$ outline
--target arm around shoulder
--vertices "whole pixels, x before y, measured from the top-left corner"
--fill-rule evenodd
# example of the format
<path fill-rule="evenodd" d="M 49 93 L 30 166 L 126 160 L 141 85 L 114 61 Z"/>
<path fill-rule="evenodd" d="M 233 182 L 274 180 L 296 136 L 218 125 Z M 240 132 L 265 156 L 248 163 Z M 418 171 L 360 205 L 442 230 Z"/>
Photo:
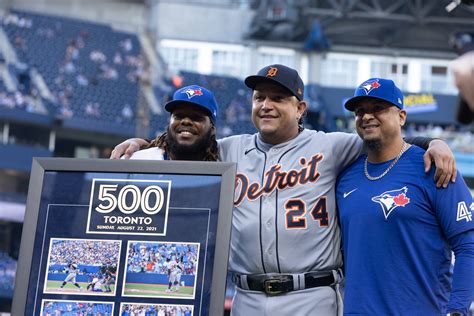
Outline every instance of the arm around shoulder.
<path fill-rule="evenodd" d="M 453 152 L 451 150 L 447 144 L 442 140 L 423 137 L 410 137 L 405 139 L 405 141 L 427 150 L 424 156 L 425 173 L 429 171 L 433 162 L 435 163 L 436 169 L 434 177 L 437 187 L 447 187 L 450 181 L 455 182 L 457 174 L 456 164 Z"/>
<path fill-rule="evenodd" d="M 132 156 L 133 153 L 143 148 L 144 148 L 148 147 L 149 143 L 147 140 L 139 138 L 130 138 L 121 143 L 117 145 L 116 145 L 111 154 L 110 159 L 120 159 L 123 155 L 123 158 L 128 159 Z"/>

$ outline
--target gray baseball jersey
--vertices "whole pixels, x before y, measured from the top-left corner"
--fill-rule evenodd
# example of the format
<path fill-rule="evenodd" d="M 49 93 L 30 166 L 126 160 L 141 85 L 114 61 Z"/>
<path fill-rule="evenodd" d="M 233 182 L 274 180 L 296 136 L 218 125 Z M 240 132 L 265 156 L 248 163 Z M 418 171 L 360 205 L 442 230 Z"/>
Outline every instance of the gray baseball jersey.
<path fill-rule="evenodd" d="M 220 156 L 223 161 L 234 161 L 238 163 L 234 200 L 233 221 L 229 270 L 243 274 L 270 273 L 295 273 L 333 270 L 341 267 L 342 261 L 340 250 L 340 233 L 337 221 L 335 198 L 335 185 L 338 173 L 354 160 L 361 153 L 362 143 L 358 135 L 343 133 L 328 133 L 305 130 L 288 142 L 270 147 L 262 142 L 257 134 L 233 136 L 219 141 Z"/>

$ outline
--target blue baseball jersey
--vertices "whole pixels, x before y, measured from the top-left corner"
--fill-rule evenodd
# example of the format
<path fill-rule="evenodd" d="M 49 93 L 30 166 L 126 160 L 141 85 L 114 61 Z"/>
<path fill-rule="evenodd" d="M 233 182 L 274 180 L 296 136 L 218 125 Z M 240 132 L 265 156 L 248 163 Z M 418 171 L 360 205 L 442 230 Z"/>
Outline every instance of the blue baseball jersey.
<path fill-rule="evenodd" d="M 343 248 L 346 277 L 344 305 L 344 315 L 439 315 L 445 313 L 451 289 L 451 248 L 448 240 L 462 232 L 474 229 L 472 197 L 460 174 L 446 189 L 438 189 L 433 179 L 434 167 L 428 174 L 424 174 L 423 159 L 424 150 L 412 145 L 389 172 L 381 180 L 369 181 L 364 174 L 364 163 L 366 156 L 362 156 L 338 176 L 337 200 L 343 239 Z M 383 173 L 393 161 L 389 161 L 378 164 L 369 164 L 368 169 L 370 175 L 377 176 Z"/>

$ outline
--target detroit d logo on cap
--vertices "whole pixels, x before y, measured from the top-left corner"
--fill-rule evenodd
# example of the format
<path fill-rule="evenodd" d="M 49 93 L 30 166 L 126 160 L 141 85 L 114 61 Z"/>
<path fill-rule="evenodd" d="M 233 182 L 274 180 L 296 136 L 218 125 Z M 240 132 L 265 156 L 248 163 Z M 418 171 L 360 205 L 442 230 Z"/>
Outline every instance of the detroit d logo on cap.
<path fill-rule="evenodd" d="M 167 222 L 169 205 L 171 181 L 135 180 L 113 179 L 93 179 L 92 184 L 87 227 L 87 233 L 104 234 L 117 234 L 150 235 L 161 236 L 166 234 Z"/>
<path fill-rule="evenodd" d="M 278 71 L 278 68 L 274 67 L 271 67 L 268 71 L 266 76 L 268 77 L 272 77 L 276 75 Z"/>

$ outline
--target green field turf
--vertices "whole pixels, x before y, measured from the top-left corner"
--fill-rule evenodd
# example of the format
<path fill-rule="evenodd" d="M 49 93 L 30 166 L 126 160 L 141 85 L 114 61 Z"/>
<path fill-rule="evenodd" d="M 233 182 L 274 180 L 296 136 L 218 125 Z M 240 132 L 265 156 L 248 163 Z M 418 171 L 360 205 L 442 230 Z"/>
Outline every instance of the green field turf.
<path fill-rule="evenodd" d="M 95 292 L 86 290 L 87 286 L 90 283 L 84 282 L 76 282 L 82 287 L 82 291 L 76 287 L 76 286 L 69 282 L 63 287 L 65 288 L 60 288 L 61 284 L 62 286 L 63 281 L 47 281 L 46 288 L 48 292 L 52 291 L 56 292 L 75 293 L 92 293 L 97 294 L 99 295 L 103 293 L 104 294 L 110 295 L 114 292 L 115 288 L 115 286 L 114 285 L 110 285 L 112 292 Z"/>
<path fill-rule="evenodd" d="M 125 286 L 124 293 L 125 295 L 146 296 L 157 296 L 180 297 L 192 297 L 194 289 L 193 287 L 183 287 L 181 286 L 178 292 L 173 291 L 169 293 L 165 290 L 169 287 L 166 285 L 149 284 L 137 283 L 126 283 Z"/>

